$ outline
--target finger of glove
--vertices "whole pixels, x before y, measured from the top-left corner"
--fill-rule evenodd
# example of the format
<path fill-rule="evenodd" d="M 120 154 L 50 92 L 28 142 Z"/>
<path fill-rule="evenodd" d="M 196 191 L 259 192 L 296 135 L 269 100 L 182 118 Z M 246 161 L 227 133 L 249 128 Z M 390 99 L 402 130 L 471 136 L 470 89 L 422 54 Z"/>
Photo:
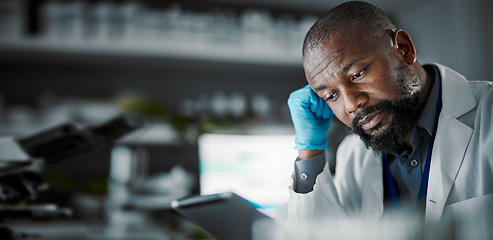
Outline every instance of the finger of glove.
<path fill-rule="evenodd" d="M 309 121 L 313 121 L 316 119 L 330 119 L 332 115 L 332 112 L 328 104 L 323 101 L 323 99 L 316 95 L 311 89 L 308 84 L 305 86 L 291 93 L 288 100 L 288 104 L 293 120 L 300 120 L 299 118 L 308 120 Z"/>
<path fill-rule="evenodd" d="M 330 108 L 326 102 L 312 91 L 310 91 L 310 110 L 314 113 L 317 118 L 321 118 L 326 119 L 330 118 L 332 114 L 332 112 Z"/>
<path fill-rule="evenodd" d="M 291 93 L 288 99 L 288 104 L 290 111 L 304 111 L 308 108 L 309 102 L 309 91 L 312 91 L 311 90 L 307 84 L 306 86 L 295 91 Z"/>
<path fill-rule="evenodd" d="M 317 118 L 315 115 L 310 109 L 310 95 L 311 89 L 307 84 L 306 86 L 295 91 L 291 93 L 288 100 L 288 104 L 290 111 L 291 117 L 295 127 L 301 133 L 306 131 L 306 129 L 313 128 L 313 124 L 317 122 Z"/>
<path fill-rule="evenodd" d="M 329 119 L 333 114 L 332 110 L 331 109 L 328 104 L 324 102 L 323 112 L 322 117 L 324 119 Z"/>
<path fill-rule="evenodd" d="M 332 112 L 326 103 L 312 91 L 308 84 L 307 85 L 291 93 L 288 100 L 288 104 L 295 129 L 295 133 L 296 137 L 295 141 L 296 145 L 296 149 L 326 149 L 327 145 L 327 132 L 330 125 L 330 118 Z"/>
<path fill-rule="evenodd" d="M 328 142 L 327 133 L 330 126 L 330 119 L 324 119 L 318 118 L 320 119 L 315 119 L 311 122 L 305 122 L 308 124 L 295 125 L 295 136 L 296 134 L 295 143 L 295 149 L 303 149 L 322 150 L 326 150 Z"/>

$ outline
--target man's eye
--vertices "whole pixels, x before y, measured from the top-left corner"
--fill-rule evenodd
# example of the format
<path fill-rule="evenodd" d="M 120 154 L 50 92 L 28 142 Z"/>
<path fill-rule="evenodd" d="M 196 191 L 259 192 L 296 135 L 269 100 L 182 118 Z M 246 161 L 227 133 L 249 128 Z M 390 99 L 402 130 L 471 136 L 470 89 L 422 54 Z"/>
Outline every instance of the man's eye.
<path fill-rule="evenodd" d="M 329 94 L 328 94 L 325 100 L 326 101 L 333 101 L 337 96 L 337 92 Z"/>
<path fill-rule="evenodd" d="M 366 68 L 361 71 L 357 73 L 352 75 L 352 80 L 358 79 L 359 78 L 363 75 L 366 70 Z"/>

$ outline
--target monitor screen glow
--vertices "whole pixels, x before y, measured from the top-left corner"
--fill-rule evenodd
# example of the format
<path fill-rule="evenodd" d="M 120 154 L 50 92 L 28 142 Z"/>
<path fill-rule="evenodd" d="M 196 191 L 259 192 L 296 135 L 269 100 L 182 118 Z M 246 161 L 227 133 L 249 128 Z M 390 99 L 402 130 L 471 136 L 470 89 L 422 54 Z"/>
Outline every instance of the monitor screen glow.
<path fill-rule="evenodd" d="M 297 156 L 297 152 L 294 148 L 294 135 L 239 135 L 217 134 L 204 134 L 199 139 L 200 186 L 201 194 L 211 194 L 232 191 L 254 204 L 258 208 L 267 209 L 276 208 L 288 201 L 289 194 L 288 187 L 291 183 L 291 175 L 293 171 L 294 161 Z"/>

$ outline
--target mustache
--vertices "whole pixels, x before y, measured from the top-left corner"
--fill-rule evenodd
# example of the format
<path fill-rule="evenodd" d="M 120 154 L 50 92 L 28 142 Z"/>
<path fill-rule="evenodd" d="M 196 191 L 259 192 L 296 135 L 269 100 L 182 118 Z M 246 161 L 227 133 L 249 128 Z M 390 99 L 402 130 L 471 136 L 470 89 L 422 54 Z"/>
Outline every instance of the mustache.
<path fill-rule="evenodd" d="M 390 110 L 396 107 L 396 103 L 387 99 L 376 104 L 365 108 L 356 113 L 351 123 L 352 127 L 353 130 L 359 128 L 360 128 L 359 123 L 364 117 L 377 111 L 383 111 Z"/>

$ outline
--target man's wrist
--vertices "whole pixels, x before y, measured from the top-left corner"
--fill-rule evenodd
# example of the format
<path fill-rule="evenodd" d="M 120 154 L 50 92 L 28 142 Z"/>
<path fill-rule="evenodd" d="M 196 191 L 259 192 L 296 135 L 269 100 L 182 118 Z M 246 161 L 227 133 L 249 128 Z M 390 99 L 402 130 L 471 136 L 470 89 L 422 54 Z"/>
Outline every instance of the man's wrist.
<path fill-rule="evenodd" d="M 298 160 L 305 160 L 313 158 L 319 155 L 324 153 L 324 150 L 316 150 L 306 149 L 302 149 L 298 151 Z"/>

